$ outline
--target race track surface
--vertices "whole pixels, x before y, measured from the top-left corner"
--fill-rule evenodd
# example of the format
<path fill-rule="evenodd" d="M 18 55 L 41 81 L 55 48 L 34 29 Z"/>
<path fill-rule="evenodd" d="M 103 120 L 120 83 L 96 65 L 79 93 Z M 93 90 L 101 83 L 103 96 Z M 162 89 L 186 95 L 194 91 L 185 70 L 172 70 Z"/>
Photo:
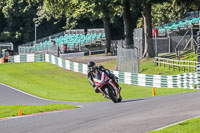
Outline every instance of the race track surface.
<path fill-rule="evenodd" d="M 0 120 L 0 132 L 3 133 L 144 133 L 173 123 L 194 117 L 200 116 L 200 91 L 196 92 L 163 96 L 123 100 L 123 102 L 116 104 L 110 101 L 98 102 L 81 103 L 77 102 L 62 102 L 50 100 L 41 99 L 27 94 L 22 93 L 10 88 L 0 84 L 0 104 L 23 104 L 32 105 L 41 104 L 53 104 L 64 103 L 82 106 L 81 108 L 68 110 L 64 111 L 23 117 L 18 117 L 4 120 Z"/>
<path fill-rule="evenodd" d="M 117 59 L 117 56 L 108 56 L 105 55 L 101 56 L 86 56 L 72 57 L 65 58 L 65 59 L 70 60 L 76 62 L 87 64 L 89 61 L 95 61 L 97 63 L 106 61 L 115 60 Z"/>

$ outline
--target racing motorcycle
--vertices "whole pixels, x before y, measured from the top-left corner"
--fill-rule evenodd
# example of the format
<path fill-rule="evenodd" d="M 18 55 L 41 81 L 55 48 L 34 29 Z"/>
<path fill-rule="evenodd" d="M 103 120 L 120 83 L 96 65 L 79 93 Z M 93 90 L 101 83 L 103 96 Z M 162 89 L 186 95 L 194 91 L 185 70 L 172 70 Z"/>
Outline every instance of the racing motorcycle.
<path fill-rule="evenodd" d="M 121 102 L 122 100 L 122 98 L 120 94 L 120 90 L 116 87 L 114 82 L 110 79 L 109 79 L 105 82 L 103 82 L 105 83 L 100 85 L 100 83 L 99 85 L 100 80 L 95 79 L 94 78 L 95 84 L 98 89 L 102 94 L 104 97 L 111 100 L 115 103 Z"/>

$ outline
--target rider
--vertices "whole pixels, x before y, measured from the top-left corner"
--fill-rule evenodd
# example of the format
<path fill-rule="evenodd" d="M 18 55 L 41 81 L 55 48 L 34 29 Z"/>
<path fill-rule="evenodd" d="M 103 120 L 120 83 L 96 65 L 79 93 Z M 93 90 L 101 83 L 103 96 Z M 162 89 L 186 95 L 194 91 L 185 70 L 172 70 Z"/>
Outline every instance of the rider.
<path fill-rule="evenodd" d="M 105 82 L 108 80 L 108 76 L 115 84 L 115 85 L 119 90 L 120 91 L 121 89 L 118 84 L 118 78 L 113 74 L 111 74 L 109 70 L 104 68 L 102 65 L 98 65 L 97 67 L 94 61 L 89 61 L 88 64 L 88 79 L 90 83 L 94 88 L 96 93 L 97 93 L 101 92 L 98 90 L 97 86 L 101 86 Z M 95 85 L 94 80 L 94 78 L 98 79 L 99 80 L 101 81 L 99 83 L 98 81 Z"/>

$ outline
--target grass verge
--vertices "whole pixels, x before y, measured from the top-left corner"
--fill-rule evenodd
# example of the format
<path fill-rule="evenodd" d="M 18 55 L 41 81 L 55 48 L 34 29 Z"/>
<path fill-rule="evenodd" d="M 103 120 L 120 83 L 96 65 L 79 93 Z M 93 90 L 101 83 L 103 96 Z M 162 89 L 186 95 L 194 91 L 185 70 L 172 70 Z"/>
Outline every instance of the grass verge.
<path fill-rule="evenodd" d="M 37 63 L 22 63 L 0 64 L 0 81 L 6 84 L 26 92 L 37 96 L 49 99 L 67 101 L 78 101 L 82 102 L 97 101 L 101 101 L 105 100 L 101 94 L 96 94 L 93 89 L 91 85 L 90 85 L 86 76 L 82 74 L 69 71 L 58 67 L 58 66 L 43 62 Z M 142 87 L 123 84 L 119 84 L 122 88 L 122 92 L 121 92 L 123 99 L 135 98 L 144 97 L 148 97 L 152 96 L 152 87 Z M 197 90 L 185 89 L 175 88 L 171 89 L 163 88 L 156 88 L 156 92 L 157 96 L 161 95 L 165 95 L 179 93 L 192 92 Z"/>
<path fill-rule="evenodd" d="M 140 60 L 140 73 L 143 74 L 148 74 L 165 75 L 173 75 L 185 73 L 189 73 L 189 68 L 187 67 L 185 67 L 185 72 L 183 71 L 183 67 L 180 67 L 180 71 L 178 71 L 178 67 L 175 66 L 175 71 L 173 71 L 172 65 L 169 70 L 168 67 L 168 65 L 165 65 L 165 68 L 163 64 L 160 66 L 155 66 L 154 62 L 154 58 L 145 58 Z M 197 59 L 197 55 L 192 52 L 185 52 L 180 56 L 180 60 L 185 60 L 196 61 Z M 117 62 L 116 60 L 111 60 L 113 61 L 108 61 L 97 63 L 102 65 L 106 68 L 110 69 L 111 70 L 116 70 L 116 66 Z M 177 60 L 175 54 L 166 54 L 159 57 L 174 59 L 175 60 Z M 191 67 L 190 70 L 190 72 L 194 72 L 194 68 Z M 190 63 L 190 65 L 194 65 L 194 63 Z M 186 65 L 188 65 L 188 63 L 183 64 Z M 182 64 L 184 63 L 179 63 Z"/>
<path fill-rule="evenodd" d="M 182 67 L 180 72 L 179 73 L 178 68 L 177 69 L 176 67 L 174 72 L 172 67 L 169 71 L 168 66 L 163 67 L 165 66 L 161 65 L 163 66 L 155 66 L 154 61 L 154 59 L 152 58 L 148 58 L 140 60 L 140 73 L 143 74 L 149 74 L 164 75 L 174 75 L 184 73 L 182 70 Z M 112 60 L 110 61 L 106 61 L 97 63 L 97 64 L 101 64 L 102 65 L 106 68 L 112 70 L 116 70 L 116 66 L 117 62 L 116 60 Z"/>
<path fill-rule="evenodd" d="M 152 131 L 148 133 L 200 133 L 200 125 L 199 127 L 200 123 L 200 117 L 199 117 L 197 118 L 196 118 L 189 120 L 186 121 L 173 126 L 162 129 L 157 131 Z"/>
<path fill-rule="evenodd" d="M 45 112 L 49 111 L 60 110 L 68 109 L 79 108 L 77 107 L 72 105 L 62 104 L 50 104 L 48 105 L 0 105 L 0 118 L 16 116 L 17 116 L 20 108 L 22 111 L 23 116 L 24 115 L 36 113 Z"/>

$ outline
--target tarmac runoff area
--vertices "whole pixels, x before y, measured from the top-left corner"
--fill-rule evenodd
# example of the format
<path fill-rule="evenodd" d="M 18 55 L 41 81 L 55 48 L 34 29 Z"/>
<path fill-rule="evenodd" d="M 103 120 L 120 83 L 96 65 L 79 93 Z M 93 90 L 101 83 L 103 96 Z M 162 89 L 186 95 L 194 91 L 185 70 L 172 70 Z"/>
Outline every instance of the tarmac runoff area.
<path fill-rule="evenodd" d="M 63 58 L 69 60 L 76 62 L 87 64 L 89 61 L 94 61 L 98 63 L 99 62 L 107 61 L 112 60 L 116 60 L 117 58 L 117 56 L 108 56 L 104 55 L 106 56 L 87 56 L 73 57 Z"/>

